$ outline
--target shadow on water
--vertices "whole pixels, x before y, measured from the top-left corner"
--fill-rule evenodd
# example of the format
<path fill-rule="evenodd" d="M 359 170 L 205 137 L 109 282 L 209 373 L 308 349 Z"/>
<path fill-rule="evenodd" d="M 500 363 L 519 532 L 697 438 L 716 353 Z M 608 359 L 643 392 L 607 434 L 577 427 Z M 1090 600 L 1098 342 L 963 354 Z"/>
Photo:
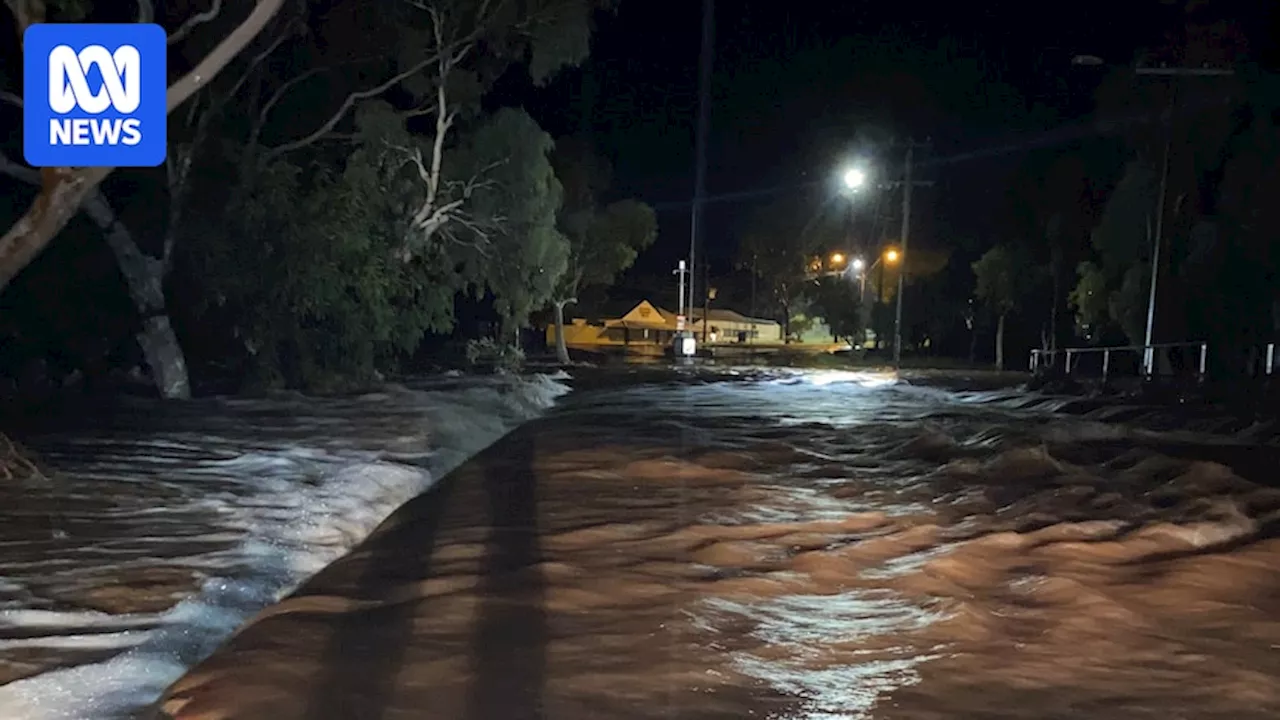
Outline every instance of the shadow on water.
<path fill-rule="evenodd" d="M 536 478 L 532 468 L 534 434 L 517 431 L 471 461 L 478 472 L 451 473 L 432 490 L 401 509 L 412 513 L 413 521 L 394 527 L 366 547 L 372 553 L 364 559 L 365 569 L 351 591 L 353 597 L 374 600 L 379 589 L 420 581 L 433 575 L 432 559 L 443 528 L 458 516 L 482 518 L 486 509 L 491 525 L 481 572 L 481 604 L 469 650 L 474 663 L 465 720 L 541 720 L 546 666 L 547 621 L 544 608 L 545 587 L 536 566 L 541 559 L 538 538 Z M 397 602 L 367 611 L 343 614 L 323 653 L 323 666 L 332 669 L 319 680 L 305 717 L 372 720 L 395 715 L 396 684 L 406 663 L 406 653 L 415 640 L 415 620 L 421 608 L 414 602 Z"/>
<path fill-rule="evenodd" d="M 518 430 L 505 441 L 502 454 L 491 452 L 482 454 L 484 484 L 492 519 L 480 595 L 483 599 L 473 642 L 476 660 L 475 679 L 468 703 L 467 720 L 542 720 L 548 627 L 544 603 L 546 593 L 539 567 L 541 557 L 537 516 L 538 504 L 536 476 L 533 466 L 535 433 Z"/>
<path fill-rule="evenodd" d="M 393 700 L 396 679 L 402 666 L 407 646 L 413 639 L 415 604 L 402 602 L 364 612 L 347 613 L 341 617 L 323 653 L 323 667 L 329 668 L 316 687 L 317 693 L 308 706 L 305 718 L 366 718 L 370 720 L 384 717 Z M 442 523 L 452 509 L 458 481 L 454 473 L 440 480 L 432 491 L 418 499 L 428 498 L 414 522 L 399 526 L 380 542 L 369 543 L 371 554 L 353 592 L 357 597 L 366 598 L 391 577 L 424 578 L 429 575 L 431 559 Z M 361 657 L 360 663 L 346 662 L 351 657 Z"/>

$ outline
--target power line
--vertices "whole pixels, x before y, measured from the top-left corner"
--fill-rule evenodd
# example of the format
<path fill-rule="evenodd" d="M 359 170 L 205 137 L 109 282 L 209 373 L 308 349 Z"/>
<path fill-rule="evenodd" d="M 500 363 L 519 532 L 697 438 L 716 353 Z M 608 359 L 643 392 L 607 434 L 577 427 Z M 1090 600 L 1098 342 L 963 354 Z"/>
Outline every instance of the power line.
<path fill-rule="evenodd" d="M 1149 123 L 1153 117 L 1163 117 L 1163 113 L 1138 112 L 1120 117 L 1098 118 L 1028 135 L 1022 139 L 954 153 L 919 163 L 918 167 L 924 170 L 1062 145 L 1089 138 L 1117 133 L 1125 129 Z M 767 187 L 705 195 L 701 201 L 705 204 L 719 204 L 760 199 L 818 188 L 831 183 L 829 179 L 814 181 L 791 182 Z M 689 200 L 650 202 L 656 212 L 688 211 L 694 203 Z M 1191 110 L 1197 110 L 1210 105 L 1219 104 L 1222 100 L 1211 100 L 1196 104 Z M 1188 112 L 1188 103 L 1182 103 L 1183 112 Z"/>

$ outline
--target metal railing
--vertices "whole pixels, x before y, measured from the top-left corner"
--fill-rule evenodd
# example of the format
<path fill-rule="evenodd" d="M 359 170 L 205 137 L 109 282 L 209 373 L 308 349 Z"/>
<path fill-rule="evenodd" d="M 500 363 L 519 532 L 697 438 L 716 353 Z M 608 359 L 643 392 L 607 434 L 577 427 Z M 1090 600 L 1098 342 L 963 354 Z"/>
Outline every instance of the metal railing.
<path fill-rule="evenodd" d="M 1198 359 L 1196 375 L 1199 379 L 1204 380 L 1207 366 L 1208 342 L 1182 342 L 1145 345 L 1116 346 L 1104 347 L 1078 347 L 1053 350 L 1033 349 L 1030 354 L 1030 370 L 1034 373 L 1043 368 L 1057 367 L 1057 356 L 1063 356 L 1065 365 L 1064 373 L 1069 376 L 1076 368 L 1080 359 L 1084 357 L 1101 355 L 1101 375 L 1104 382 L 1110 377 L 1113 367 L 1113 356 L 1131 354 L 1140 356 L 1139 371 L 1142 376 L 1149 378 L 1155 375 L 1155 356 L 1158 351 L 1167 352 L 1176 349 L 1192 349 L 1198 351 Z M 1269 374 L 1274 356 L 1274 346 L 1269 344 L 1267 354 L 1267 365 Z"/>

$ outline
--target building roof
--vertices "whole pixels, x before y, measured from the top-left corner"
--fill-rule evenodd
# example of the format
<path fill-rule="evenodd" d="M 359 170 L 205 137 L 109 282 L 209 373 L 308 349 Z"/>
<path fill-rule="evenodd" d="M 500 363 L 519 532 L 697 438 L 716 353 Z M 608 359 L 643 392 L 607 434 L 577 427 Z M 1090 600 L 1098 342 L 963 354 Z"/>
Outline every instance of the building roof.
<path fill-rule="evenodd" d="M 771 325 L 778 324 L 776 321 L 769 319 L 747 317 L 735 311 L 727 309 L 711 309 L 707 314 L 708 322 L 716 322 L 746 324 L 764 324 Z M 703 314 L 701 309 L 695 308 L 692 314 L 692 319 L 697 320 L 701 320 Z"/>
<path fill-rule="evenodd" d="M 678 320 L 678 314 L 665 308 L 658 306 L 647 300 L 642 300 L 617 317 L 600 319 L 603 325 L 610 327 L 645 328 L 666 330 L 675 328 Z M 719 323 L 749 324 L 775 326 L 779 324 L 775 320 L 769 319 L 747 317 L 735 311 L 723 308 L 713 308 L 707 315 L 709 323 Z M 689 322 L 700 322 L 703 315 L 702 308 L 693 308 Z"/>

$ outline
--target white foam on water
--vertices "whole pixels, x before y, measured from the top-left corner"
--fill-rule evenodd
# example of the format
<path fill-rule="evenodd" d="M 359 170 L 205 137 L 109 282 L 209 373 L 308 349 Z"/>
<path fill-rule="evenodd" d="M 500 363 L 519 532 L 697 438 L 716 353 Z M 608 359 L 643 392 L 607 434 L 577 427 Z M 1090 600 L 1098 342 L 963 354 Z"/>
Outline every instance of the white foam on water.
<path fill-rule="evenodd" d="M 0 718 L 31 720 L 101 720 L 134 716 L 192 665 L 205 657 L 253 613 L 275 601 L 359 542 L 400 505 L 429 488 L 432 482 L 524 421 L 549 407 L 570 388 L 550 377 L 453 378 L 452 387 L 390 387 L 387 392 L 330 404 L 364 405 L 374 418 L 383 406 L 395 405 L 407 425 L 382 432 L 374 441 L 331 436 L 362 434 L 349 413 L 309 418 L 306 432 L 286 443 L 253 437 L 252 428 L 238 427 L 248 438 L 211 434 L 202 446 L 218 446 L 225 456 L 190 461 L 180 472 L 187 482 L 164 481 L 171 485 L 199 485 L 200 494 L 167 506 L 171 512 L 198 510 L 201 521 L 224 531 L 184 537 L 189 540 L 237 539 L 230 548 L 193 554 L 178 561 L 182 567 L 205 577 L 196 591 L 159 614 L 56 610 L 45 607 L 12 607 L 0 611 L 0 663 L 8 650 L 119 652 L 105 661 L 59 667 L 0 686 Z M 129 467 L 173 467 L 172 458 L 140 457 L 131 461 L 127 452 L 94 469 L 124 484 L 134 483 Z M 274 417 L 293 421 L 317 401 L 290 395 L 268 407 Z M 141 443 L 149 451 L 198 451 L 203 444 L 190 438 L 160 437 Z M 38 561 L 54 568 L 69 564 L 51 547 Z M 222 401 L 222 407 L 261 409 L 262 403 L 237 399 Z M 172 523 L 155 525 L 153 533 L 184 529 L 181 514 Z M 23 590 L 23 583 L 0 577 L 0 590 Z M 112 583 L 110 568 L 97 567 L 101 583 Z M 61 591 L 84 585 L 84 580 L 66 579 Z M 421 463 L 407 464 L 387 459 L 410 455 Z M 131 543 L 166 542 L 159 538 L 129 538 Z M 132 563 L 157 562 L 134 552 Z M 110 445 L 86 438 L 79 447 Z M 0 572 L 12 572 L 23 563 L 7 563 Z M 158 510 L 155 523 L 163 523 L 170 515 Z"/>

